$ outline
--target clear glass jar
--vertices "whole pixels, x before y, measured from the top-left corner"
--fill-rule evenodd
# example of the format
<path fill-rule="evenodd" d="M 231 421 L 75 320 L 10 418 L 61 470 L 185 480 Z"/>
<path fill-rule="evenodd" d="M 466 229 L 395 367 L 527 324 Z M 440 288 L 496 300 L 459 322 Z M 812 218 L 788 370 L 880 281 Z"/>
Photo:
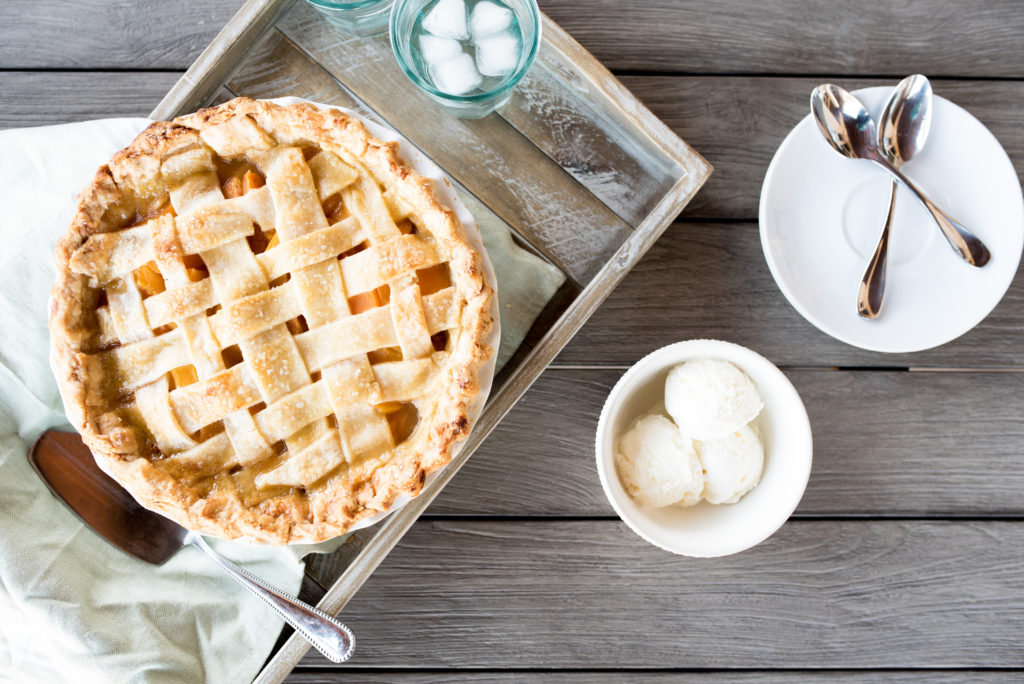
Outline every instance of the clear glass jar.
<path fill-rule="evenodd" d="M 514 15 L 514 25 L 519 33 L 518 55 L 513 71 L 501 77 L 483 77 L 479 86 L 459 94 L 440 89 L 433 78 L 417 43 L 424 32 L 423 20 L 442 0 L 397 0 L 392 10 L 389 30 L 393 52 L 400 67 L 410 80 L 455 116 L 463 118 L 482 118 L 506 102 L 512 91 L 531 67 L 538 53 L 541 37 L 540 13 L 535 0 L 498 0 L 499 4 L 511 10 Z M 479 54 L 476 50 L 476 42 L 472 37 L 460 41 L 467 56 L 472 49 L 479 59 Z M 468 17 L 476 6 L 490 0 L 466 0 L 467 23 L 471 25 Z"/>
<path fill-rule="evenodd" d="M 334 25 L 347 32 L 362 36 L 369 36 L 381 33 L 387 30 L 390 13 L 394 0 L 355 0 L 346 2 L 325 0 L 305 0 L 327 18 Z"/>

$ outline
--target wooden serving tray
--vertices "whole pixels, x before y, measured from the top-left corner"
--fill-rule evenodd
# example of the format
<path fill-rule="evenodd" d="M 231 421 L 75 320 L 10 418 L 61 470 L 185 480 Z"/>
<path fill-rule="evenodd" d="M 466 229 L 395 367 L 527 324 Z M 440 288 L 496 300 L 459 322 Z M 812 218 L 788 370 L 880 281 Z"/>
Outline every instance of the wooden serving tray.
<path fill-rule="evenodd" d="M 354 533 L 334 554 L 308 557 L 307 573 L 328 589 L 318 604 L 326 613 L 337 614 L 500 420 L 691 199 L 712 171 L 707 162 L 656 118 L 595 59 L 549 18 L 543 17 L 543 41 L 536 63 L 501 110 L 481 120 L 456 120 L 416 88 L 399 70 L 386 34 L 365 38 L 344 34 L 301 0 L 249 0 L 156 107 L 150 118 L 167 119 L 241 95 L 263 98 L 291 95 L 350 108 L 401 133 L 449 174 L 467 207 L 479 219 L 504 222 L 518 243 L 562 270 L 567 282 L 548 304 L 523 343 L 496 376 L 489 402 L 459 454 L 416 499 L 377 525 Z M 261 684 L 283 681 L 309 647 L 302 637 L 294 634 L 277 649 L 255 681 Z"/>

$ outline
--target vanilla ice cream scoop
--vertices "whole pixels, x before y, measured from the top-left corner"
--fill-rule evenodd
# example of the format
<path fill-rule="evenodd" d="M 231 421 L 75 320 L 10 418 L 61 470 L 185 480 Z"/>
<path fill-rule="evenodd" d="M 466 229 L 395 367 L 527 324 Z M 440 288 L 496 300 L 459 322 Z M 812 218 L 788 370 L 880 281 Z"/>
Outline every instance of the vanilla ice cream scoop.
<path fill-rule="evenodd" d="M 697 440 L 707 440 L 725 436 L 737 430 L 755 418 L 763 407 L 762 399 L 755 385 L 745 373 L 730 362 L 710 359 L 695 359 L 676 366 L 669 372 L 665 387 L 665 405 L 667 411 L 683 433 Z"/>
<path fill-rule="evenodd" d="M 764 452 L 762 443 L 756 431 L 749 426 L 745 426 L 725 436 L 695 443 L 704 472 L 703 498 L 713 504 L 734 503 L 758 484 L 762 474 L 764 462 Z"/>
<path fill-rule="evenodd" d="M 631 497 L 641 506 L 660 507 L 688 500 L 692 504 L 699 502 L 704 486 L 702 468 L 691 439 L 684 436 L 673 422 L 663 415 L 655 414 L 640 418 L 621 438 L 616 453 L 616 467 L 622 484 Z"/>

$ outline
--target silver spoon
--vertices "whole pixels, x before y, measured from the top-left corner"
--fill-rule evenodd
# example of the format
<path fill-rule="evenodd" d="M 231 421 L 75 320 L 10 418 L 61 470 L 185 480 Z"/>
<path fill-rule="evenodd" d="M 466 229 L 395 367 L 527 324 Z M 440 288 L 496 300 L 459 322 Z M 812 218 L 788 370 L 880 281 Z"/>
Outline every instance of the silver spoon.
<path fill-rule="evenodd" d="M 929 211 L 952 248 L 969 264 L 979 267 L 984 266 L 992 257 L 986 246 L 966 228 L 933 203 L 918 187 L 889 162 L 879 150 L 876 141 L 875 125 L 868 111 L 858 99 L 843 89 L 832 84 L 823 84 L 814 89 L 811 96 L 811 109 L 819 129 L 833 148 L 844 156 L 854 159 L 865 159 L 875 162 L 908 188 Z"/>
<path fill-rule="evenodd" d="M 891 93 L 883 109 L 877 131 L 877 143 L 882 152 L 893 167 L 898 169 L 924 147 L 930 130 L 933 94 L 930 83 L 925 76 L 918 74 L 903 79 Z M 876 248 L 860 283 L 857 299 L 857 309 L 860 316 L 871 319 L 878 317 L 884 296 L 890 232 L 894 213 L 898 182 L 892 180 L 887 216 Z"/>

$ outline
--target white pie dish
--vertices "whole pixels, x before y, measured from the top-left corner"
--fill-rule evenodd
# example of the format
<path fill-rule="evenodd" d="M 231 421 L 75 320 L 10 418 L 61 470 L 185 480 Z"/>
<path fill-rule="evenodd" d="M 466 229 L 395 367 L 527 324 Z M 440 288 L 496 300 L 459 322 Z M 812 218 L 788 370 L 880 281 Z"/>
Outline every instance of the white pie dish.
<path fill-rule="evenodd" d="M 690 340 L 676 343 L 654 351 L 633 365 L 620 379 L 608 395 L 598 423 L 595 444 L 597 468 L 605 494 L 618 515 L 633 531 L 650 543 L 676 554 L 699 557 L 725 556 L 750 548 L 772 535 L 790 516 L 801 499 L 810 474 L 812 455 L 811 428 L 803 402 L 786 376 L 767 359 L 747 348 L 728 342 L 713 340 Z M 615 465 L 615 452 L 619 438 L 635 420 L 663 400 L 665 378 L 673 366 L 698 357 L 729 361 L 745 372 L 756 385 L 764 402 L 764 407 L 755 421 L 764 443 L 765 461 L 761 483 L 735 504 L 712 505 L 704 501 L 692 507 L 649 508 L 637 505 L 622 486 Z"/>

